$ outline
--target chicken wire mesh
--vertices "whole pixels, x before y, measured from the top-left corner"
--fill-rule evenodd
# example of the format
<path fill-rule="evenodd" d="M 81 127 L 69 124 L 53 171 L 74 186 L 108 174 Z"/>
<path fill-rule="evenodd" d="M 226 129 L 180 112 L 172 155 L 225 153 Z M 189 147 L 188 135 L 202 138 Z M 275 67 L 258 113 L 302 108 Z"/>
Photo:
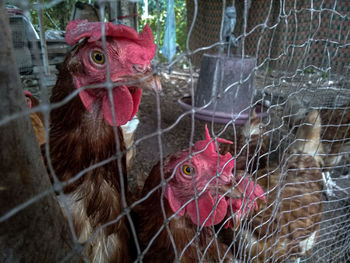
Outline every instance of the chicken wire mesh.
<path fill-rule="evenodd" d="M 125 44 L 130 37 L 138 47 L 153 49 L 146 37 L 139 43 L 136 36 L 126 30 L 115 37 L 107 24 L 82 24 L 84 37 L 75 37 L 73 48 L 66 45 L 60 32 L 53 43 L 43 41 L 43 27 L 39 28 L 39 34 L 32 28 L 26 13 L 38 9 L 38 25 L 43 22 L 43 12 L 65 2 L 61 1 L 14 2 L 23 12 L 12 6 L 6 7 L 12 32 L 13 49 L 23 87 L 41 101 L 39 106 L 28 97 L 27 102 L 31 110 L 19 111 L 0 119 L 0 128 L 30 113 L 36 135 L 41 132 L 46 142 L 41 148 L 52 186 L 4 212 L 0 217 L 0 222 L 6 223 L 53 192 L 61 207 L 69 228 L 72 250 L 58 262 L 71 262 L 73 254 L 79 254 L 83 262 L 204 262 L 349 262 L 349 256 L 349 135 L 349 24 L 350 2 L 328 1 L 187 1 L 188 31 L 186 50 L 177 54 L 171 63 L 165 63 L 156 51 L 151 72 L 148 64 L 132 57 L 134 51 L 140 58 L 149 51 L 139 53 Z M 87 32 L 103 32 L 93 40 L 99 44 L 94 59 L 99 60 L 106 55 L 104 77 L 91 82 L 79 80 L 80 69 L 73 60 L 62 62 L 67 53 L 73 57 L 93 41 Z M 236 6 L 237 20 L 234 32 L 239 44 L 229 52 L 242 60 L 248 56 L 256 58 L 247 75 L 242 73 L 242 64 L 228 66 L 223 61 L 228 52 L 226 43 L 220 34 L 226 6 Z M 111 20 L 130 16 L 135 23 L 135 2 L 98 1 L 95 7 L 101 17 Z M 144 91 L 136 118 L 125 109 L 96 113 L 97 109 L 123 102 L 138 91 L 134 85 L 159 87 L 158 76 L 162 87 L 160 92 Z M 115 64 L 110 51 L 113 37 L 117 38 L 118 56 L 131 64 L 132 72 L 126 71 L 115 78 Z M 210 90 L 208 101 L 198 107 L 195 102 L 200 82 Z M 4 245 L 1 255 L 3 262 L 15 262 L 20 256 L 3 252 L 10 249 Z M 225 97 L 231 101 L 224 113 L 216 110 Z M 112 92 L 123 84 L 132 86 L 115 97 Z M 65 82 L 68 77 L 56 74 L 69 70 L 75 81 Z M 216 59 L 203 65 L 203 53 L 208 53 Z M 248 105 L 238 109 L 233 106 L 244 100 L 248 96 Z M 158 43 L 161 30 L 159 26 L 154 32 Z M 119 122 L 132 119 L 119 131 Z M 200 75 L 213 62 L 213 70 Z M 64 93 L 51 90 L 55 83 Z M 204 124 L 208 124 L 209 134 L 205 136 Z M 26 258 L 26 262 L 36 261 L 34 256 Z M 223 115 L 225 124 L 217 123 Z M 96 92 L 97 104 L 92 103 Z M 135 75 L 127 79 L 126 73 Z M 121 119 L 120 114 L 130 114 Z M 243 86 L 251 91 L 242 91 Z M 72 115 L 78 111 L 80 116 Z"/>

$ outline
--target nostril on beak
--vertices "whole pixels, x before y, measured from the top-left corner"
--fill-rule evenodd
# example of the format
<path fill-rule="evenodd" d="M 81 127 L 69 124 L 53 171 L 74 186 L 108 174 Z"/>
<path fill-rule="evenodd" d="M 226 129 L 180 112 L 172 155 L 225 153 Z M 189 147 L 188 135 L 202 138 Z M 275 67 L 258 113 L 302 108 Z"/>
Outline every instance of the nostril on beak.
<path fill-rule="evenodd" d="M 218 189 L 217 189 L 219 194 L 224 195 L 225 195 L 230 198 L 234 199 L 238 199 L 242 198 L 243 193 L 241 192 L 239 188 L 234 185 L 234 183 L 230 182 L 232 183 L 227 183 L 220 185 Z"/>
<path fill-rule="evenodd" d="M 142 73 L 144 70 L 144 69 L 143 65 L 135 64 L 132 66 L 134 71 L 138 73 Z"/>
<path fill-rule="evenodd" d="M 151 66 L 146 64 L 147 65 L 135 64 L 133 66 L 133 70 L 137 73 L 144 73 L 152 71 L 152 70 Z"/>
<path fill-rule="evenodd" d="M 232 185 L 229 187 L 227 187 L 228 196 L 234 199 L 238 199 L 242 198 L 243 194 L 238 187 L 236 187 Z"/>

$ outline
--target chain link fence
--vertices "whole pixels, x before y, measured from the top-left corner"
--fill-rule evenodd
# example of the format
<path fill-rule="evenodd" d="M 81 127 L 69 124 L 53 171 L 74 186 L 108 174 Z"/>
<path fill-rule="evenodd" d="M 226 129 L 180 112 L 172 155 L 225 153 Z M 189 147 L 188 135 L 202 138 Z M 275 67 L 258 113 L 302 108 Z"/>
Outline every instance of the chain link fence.
<path fill-rule="evenodd" d="M 177 53 L 171 62 L 165 62 L 153 42 L 164 28 L 136 32 L 136 3 L 125 1 L 89 1 L 74 3 L 72 14 L 81 14 L 91 22 L 72 22 L 66 30 L 45 30 L 45 21 L 55 21 L 48 11 L 72 1 L 14 1 L 0 6 L 6 20 L 0 20 L 4 36 L 0 51 L 2 82 L 0 116 L 2 179 L 0 183 L 0 257 L 2 262 L 262 262 L 349 262 L 350 245 L 349 218 L 350 172 L 349 167 L 350 82 L 349 78 L 350 56 L 350 2 L 333 0 L 299 1 L 186 1 L 187 25 L 187 50 Z M 236 12 L 236 23 L 233 33 L 239 43 L 231 48 L 221 34 L 226 9 L 234 5 Z M 38 22 L 34 27 L 31 21 L 34 14 Z M 103 17 L 104 23 L 96 22 L 96 16 Z M 11 75 L 12 68 L 17 68 L 18 74 Z M 13 49 L 6 49 L 6 43 L 10 43 Z"/>

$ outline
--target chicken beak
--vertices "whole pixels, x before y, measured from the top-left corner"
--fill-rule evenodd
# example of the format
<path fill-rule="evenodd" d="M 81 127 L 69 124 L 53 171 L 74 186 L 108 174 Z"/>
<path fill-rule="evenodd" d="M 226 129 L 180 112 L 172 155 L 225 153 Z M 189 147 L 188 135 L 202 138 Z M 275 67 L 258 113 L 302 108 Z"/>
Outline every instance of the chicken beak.
<path fill-rule="evenodd" d="M 242 198 L 243 194 L 239 188 L 240 187 L 235 187 L 233 183 L 231 182 L 227 184 L 225 184 L 219 187 L 219 193 L 226 196 L 231 198 L 232 199 L 238 199 Z"/>
<path fill-rule="evenodd" d="M 234 223 L 235 222 L 233 227 L 234 231 L 237 231 L 241 223 L 241 221 L 240 216 L 236 216 L 234 219 Z"/>
<path fill-rule="evenodd" d="M 162 88 L 161 85 L 160 79 L 157 74 L 152 71 L 152 69 L 150 69 L 142 73 L 137 73 L 130 75 L 122 76 L 118 77 L 116 81 L 120 83 L 121 82 L 125 83 L 128 86 L 134 86 L 141 89 L 156 92 L 160 92 Z"/>
<path fill-rule="evenodd" d="M 145 76 L 145 80 L 141 82 L 141 84 L 140 88 L 143 89 L 152 91 L 156 92 L 160 92 L 162 88 L 161 85 L 160 79 L 156 73 L 153 73 Z"/>

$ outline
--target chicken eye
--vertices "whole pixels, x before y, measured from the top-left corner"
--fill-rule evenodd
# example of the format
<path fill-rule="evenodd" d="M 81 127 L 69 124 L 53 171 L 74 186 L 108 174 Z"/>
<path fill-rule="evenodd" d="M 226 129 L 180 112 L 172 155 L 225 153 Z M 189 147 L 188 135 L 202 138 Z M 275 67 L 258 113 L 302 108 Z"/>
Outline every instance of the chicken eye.
<path fill-rule="evenodd" d="M 182 168 L 183 173 L 186 175 L 192 175 L 193 171 L 193 167 L 192 169 L 189 165 L 184 165 Z"/>
<path fill-rule="evenodd" d="M 100 65 L 105 63 L 105 59 L 104 54 L 99 51 L 92 51 L 91 56 L 92 59 L 95 63 L 100 64 Z"/>

